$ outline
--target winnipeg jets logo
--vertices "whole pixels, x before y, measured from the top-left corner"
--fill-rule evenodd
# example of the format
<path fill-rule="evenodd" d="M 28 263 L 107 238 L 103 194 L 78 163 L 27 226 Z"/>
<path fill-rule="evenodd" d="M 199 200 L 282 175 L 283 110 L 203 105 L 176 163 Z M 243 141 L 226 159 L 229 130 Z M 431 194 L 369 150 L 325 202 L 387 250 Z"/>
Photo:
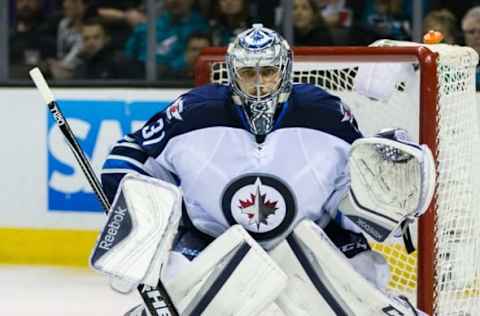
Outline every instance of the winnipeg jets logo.
<path fill-rule="evenodd" d="M 246 215 L 248 220 L 249 225 L 256 224 L 258 230 L 260 230 L 260 224 L 268 225 L 268 217 L 276 213 L 274 212 L 278 209 L 277 205 L 278 201 L 270 201 L 266 199 L 266 194 L 262 194 L 261 189 L 261 183 L 260 178 L 257 178 L 257 182 L 255 184 L 256 190 L 255 194 L 251 193 L 249 199 L 239 201 L 239 207 L 242 213 Z"/>
<path fill-rule="evenodd" d="M 171 104 L 166 110 L 166 115 L 169 121 L 170 119 L 170 121 L 174 118 L 178 120 L 183 120 L 182 116 L 180 114 L 183 110 L 183 100 L 180 96 L 180 98 L 177 98 L 174 103 Z"/>
<path fill-rule="evenodd" d="M 222 207 L 225 217 L 231 225 L 240 224 L 256 239 L 264 239 L 273 238 L 280 234 L 288 228 L 294 219 L 296 212 L 295 201 L 291 192 L 287 185 L 278 178 L 263 174 L 248 174 L 235 179 L 228 184 L 222 196 Z"/>
<path fill-rule="evenodd" d="M 352 123 L 353 121 L 353 115 L 351 110 L 347 105 L 342 102 L 339 102 L 340 109 L 341 113 L 343 116 L 341 120 L 341 122 L 348 122 Z"/>

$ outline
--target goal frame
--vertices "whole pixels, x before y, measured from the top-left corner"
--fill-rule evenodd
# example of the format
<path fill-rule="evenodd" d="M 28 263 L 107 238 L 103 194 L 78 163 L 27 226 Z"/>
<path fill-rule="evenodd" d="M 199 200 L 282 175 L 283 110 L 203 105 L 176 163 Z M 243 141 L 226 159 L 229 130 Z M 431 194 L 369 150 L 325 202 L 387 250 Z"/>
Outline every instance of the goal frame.
<path fill-rule="evenodd" d="M 339 62 L 343 61 L 354 62 L 407 62 L 418 63 L 420 72 L 419 119 L 419 139 L 420 143 L 428 145 L 432 152 L 436 163 L 436 171 L 438 175 L 438 164 L 437 160 L 438 154 L 438 132 L 436 115 L 438 111 L 437 106 L 439 89 L 438 89 L 437 66 L 438 53 L 433 52 L 428 47 L 420 46 L 396 47 L 350 47 L 346 46 L 330 47 L 293 47 L 294 61 L 313 62 L 317 61 L 326 62 Z M 420 218 L 418 227 L 417 238 L 417 306 L 423 311 L 429 314 L 433 314 L 433 310 L 435 290 L 435 260 L 437 252 L 434 241 L 436 216 L 436 206 L 437 186 L 435 186 L 435 192 L 427 212 Z M 196 62 L 195 69 L 195 85 L 201 85 L 210 82 L 210 63 L 215 62 L 223 62 L 227 50 L 223 47 L 210 47 L 203 50 Z"/>

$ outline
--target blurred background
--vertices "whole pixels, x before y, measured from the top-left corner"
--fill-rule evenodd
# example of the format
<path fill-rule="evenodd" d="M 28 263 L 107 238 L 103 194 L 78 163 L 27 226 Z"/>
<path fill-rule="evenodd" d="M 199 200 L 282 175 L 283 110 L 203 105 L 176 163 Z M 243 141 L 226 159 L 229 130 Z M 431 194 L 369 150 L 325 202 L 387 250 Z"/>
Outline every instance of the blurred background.
<path fill-rule="evenodd" d="M 378 39 L 421 41 L 424 33 L 432 29 L 443 32 L 446 43 L 470 46 L 480 52 L 480 1 L 428 0 L 1 0 L 0 5 L 0 130 L 2 137 L 0 191 L 0 308 L 6 308 L 10 315 L 30 315 L 34 307 L 37 315 L 74 315 L 73 310 L 80 308 L 89 315 L 121 314 L 136 298 L 120 298 L 111 293 L 107 280 L 88 271 L 88 257 L 105 219 L 103 211 L 53 121 L 28 75 L 30 68 L 39 67 L 47 78 L 66 116 L 95 170 L 99 171 L 111 145 L 123 135 L 139 128 L 150 116 L 166 107 L 175 97 L 193 86 L 194 64 L 202 49 L 209 46 L 224 46 L 240 32 L 256 22 L 280 31 L 293 46 L 365 46 Z M 26 290 L 42 292 L 33 307 L 24 307 Z M 62 306 L 55 301 L 71 297 Z M 94 299 L 104 297 L 105 305 Z"/>
<path fill-rule="evenodd" d="M 56 85 L 76 85 L 113 86 L 124 85 L 170 87 L 188 87 L 193 74 L 192 66 L 198 53 L 206 46 L 224 46 L 236 35 L 254 22 L 259 22 L 282 33 L 294 46 L 318 46 L 367 45 L 377 39 L 384 38 L 419 41 L 425 31 L 434 28 L 444 33 L 448 43 L 475 45 L 472 37 L 479 28 L 480 18 L 474 14 L 469 21 L 464 21 L 467 12 L 478 5 L 480 1 L 426 0 L 186 0 L 3 0 L 0 5 L 0 26 L 2 30 L 0 40 L 0 81 L 6 85 L 30 85 L 27 70 L 38 65 Z"/>

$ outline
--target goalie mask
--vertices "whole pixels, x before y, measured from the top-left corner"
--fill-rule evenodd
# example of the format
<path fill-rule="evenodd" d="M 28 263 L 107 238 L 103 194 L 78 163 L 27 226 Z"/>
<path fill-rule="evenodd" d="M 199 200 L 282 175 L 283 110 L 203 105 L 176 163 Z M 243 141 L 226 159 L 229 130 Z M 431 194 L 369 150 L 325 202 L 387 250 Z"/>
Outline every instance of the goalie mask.
<path fill-rule="evenodd" d="M 245 31 L 238 35 L 234 42 L 229 45 L 226 57 L 227 68 L 233 91 L 233 99 L 236 105 L 241 106 L 246 116 L 251 132 L 256 135 L 265 135 L 273 129 L 275 113 L 279 105 L 287 100 L 292 88 L 291 78 L 292 72 L 292 52 L 286 40 L 273 30 L 266 28 L 261 24 L 254 24 L 252 28 Z"/>

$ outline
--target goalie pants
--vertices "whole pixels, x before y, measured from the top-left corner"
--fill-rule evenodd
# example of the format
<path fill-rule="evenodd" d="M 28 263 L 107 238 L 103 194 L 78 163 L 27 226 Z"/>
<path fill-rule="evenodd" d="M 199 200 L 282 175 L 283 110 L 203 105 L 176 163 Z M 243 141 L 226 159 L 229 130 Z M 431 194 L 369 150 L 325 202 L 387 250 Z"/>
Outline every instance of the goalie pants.
<path fill-rule="evenodd" d="M 371 249 L 365 237 L 362 233 L 356 233 L 345 229 L 339 226 L 336 222 L 331 220 L 324 229 L 325 232 L 330 239 L 345 256 L 350 259 L 360 253 Z M 181 253 L 190 260 L 194 258 L 215 239 L 214 238 L 199 231 L 192 227 L 180 227 L 174 244 L 173 251 Z"/>

